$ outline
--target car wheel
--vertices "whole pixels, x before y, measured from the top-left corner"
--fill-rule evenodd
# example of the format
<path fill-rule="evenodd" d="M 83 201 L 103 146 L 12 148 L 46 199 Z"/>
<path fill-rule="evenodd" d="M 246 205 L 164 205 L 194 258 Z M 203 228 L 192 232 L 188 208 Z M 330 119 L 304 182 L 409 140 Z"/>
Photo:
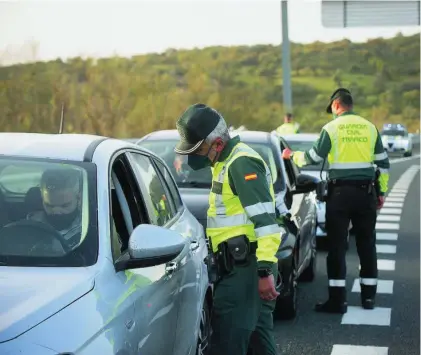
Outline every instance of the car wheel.
<path fill-rule="evenodd" d="M 210 353 L 210 341 L 212 330 L 211 332 L 210 311 L 208 303 L 205 301 L 202 309 L 200 323 L 196 353 L 196 355 L 206 355 Z"/>
<path fill-rule="evenodd" d="M 286 287 L 286 289 L 282 291 L 276 302 L 274 313 L 274 319 L 289 320 L 295 318 L 297 310 L 297 275 L 295 262 L 293 259 L 291 269 Z"/>
<path fill-rule="evenodd" d="M 404 155 L 404 157 L 408 157 L 412 156 L 412 152 L 405 152 Z"/>

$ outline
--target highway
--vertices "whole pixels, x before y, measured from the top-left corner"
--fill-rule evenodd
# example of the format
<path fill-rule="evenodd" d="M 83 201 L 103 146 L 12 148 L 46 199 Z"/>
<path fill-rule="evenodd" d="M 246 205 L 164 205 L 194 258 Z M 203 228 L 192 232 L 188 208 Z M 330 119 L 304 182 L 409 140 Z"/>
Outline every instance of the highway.
<path fill-rule="evenodd" d="M 311 283 L 300 283 L 298 297 L 298 315 L 293 321 L 280 321 L 275 323 L 275 333 L 279 354 L 298 355 L 420 355 L 420 349 L 420 162 L 418 145 L 413 157 L 393 160 L 391 166 L 389 188 L 385 206 L 379 214 L 376 227 L 379 276 L 378 293 L 376 301 L 377 308 L 373 310 L 363 310 L 360 305 L 358 281 L 359 263 L 354 238 L 350 238 L 350 248 L 347 254 L 347 267 L 348 312 L 345 316 L 340 315 L 318 314 L 313 311 L 314 303 L 327 299 L 326 251 L 318 251 L 317 260 L 317 278 Z"/>

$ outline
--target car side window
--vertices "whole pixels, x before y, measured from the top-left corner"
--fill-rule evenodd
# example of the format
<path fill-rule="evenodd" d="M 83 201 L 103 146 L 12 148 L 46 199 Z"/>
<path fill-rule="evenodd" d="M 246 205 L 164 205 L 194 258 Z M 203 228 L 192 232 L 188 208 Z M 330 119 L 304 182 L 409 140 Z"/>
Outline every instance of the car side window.
<path fill-rule="evenodd" d="M 119 258 L 127 249 L 130 235 L 137 226 L 142 223 L 149 223 L 145 207 L 141 198 L 140 192 L 136 183 L 135 177 L 128 161 L 126 154 L 121 154 L 113 162 L 110 173 L 110 184 L 109 189 L 111 217 L 111 242 L 113 258 L 115 260 Z"/>
<path fill-rule="evenodd" d="M 170 194 L 174 203 L 174 204 L 176 211 L 178 211 L 182 208 L 183 204 L 181 198 L 177 185 L 176 185 L 168 168 L 160 161 L 156 159 L 152 158 L 162 176 L 164 182 L 167 186 Z"/>
<path fill-rule="evenodd" d="M 151 220 L 152 223 L 159 226 L 164 226 L 174 218 L 176 214 L 176 211 L 171 196 L 162 181 L 160 175 L 152 163 L 151 158 L 143 154 L 131 152 L 130 153 L 134 163 L 136 171 L 136 177 L 145 188 L 147 192 L 144 196 L 145 200 L 153 207 L 152 211 Z"/>

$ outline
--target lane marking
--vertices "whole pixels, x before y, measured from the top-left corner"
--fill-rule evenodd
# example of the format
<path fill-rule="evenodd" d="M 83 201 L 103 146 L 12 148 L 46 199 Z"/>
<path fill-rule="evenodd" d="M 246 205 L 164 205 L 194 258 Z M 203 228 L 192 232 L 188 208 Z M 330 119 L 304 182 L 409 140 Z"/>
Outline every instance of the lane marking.
<path fill-rule="evenodd" d="M 375 229 L 378 230 L 399 230 L 399 224 L 397 223 L 376 223 L 376 225 Z"/>
<path fill-rule="evenodd" d="M 398 238 L 398 234 L 396 233 L 385 233 L 379 232 L 381 233 L 376 232 L 376 238 L 377 240 L 381 240 L 396 241 Z"/>
<path fill-rule="evenodd" d="M 394 271 L 395 269 L 395 260 L 379 259 L 377 261 L 378 270 L 389 271 Z"/>
<path fill-rule="evenodd" d="M 395 222 L 399 222 L 400 220 L 400 216 L 398 215 L 389 215 L 381 213 L 381 214 L 377 216 L 377 221 L 384 221 Z"/>
<path fill-rule="evenodd" d="M 386 197 L 386 201 L 389 202 L 404 202 L 405 200 L 405 198 L 403 197 Z"/>
<path fill-rule="evenodd" d="M 408 191 L 408 189 L 406 188 L 399 188 L 393 187 L 391 191 L 393 193 L 405 193 L 405 196 Z"/>
<path fill-rule="evenodd" d="M 396 245 L 380 244 L 376 244 L 376 249 L 377 253 L 391 254 L 395 254 L 396 252 Z"/>
<path fill-rule="evenodd" d="M 331 355 L 388 355 L 388 347 L 365 346 L 348 345 L 344 345 L 334 344 L 332 350 Z"/>
<path fill-rule="evenodd" d="M 410 160 L 416 159 L 420 157 L 420 154 L 416 154 L 418 155 L 414 155 L 411 157 L 407 157 L 396 159 L 392 159 L 390 160 L 390 164 L 392 164 L 404 162 Z"/>
<path fill-rule="evenodd" d="M 384 207 L 396 207 L 401 208 L 403 207 L 403 203 L 395 202 L 387 202 L 387 200 L 384 204 Z"/>
<path fill-rule="evenodd" d="M 400 208 L 382 208 L 380 211 L 380 212 L 379 216 L 383 214 L 388 214 L 388 215 L 392 214 L 396 214 L 400 215 L 402 213 L 402 209 Z"/>
<path fill-rule="evenodd" d="M 388 194 L 387 197 L 404 197 L 402 198 L 406 197 L 406 193 L 394 192 L 392 192 Z"/>
<path fill-rule="evenodd" d="M 342 319 L 341 324 L 358 325 L 365 325 L 386 326 L 390 326 L 391 316 L 391 308 L 376 307 L 372 310 L 366 310 L 361 307 L 348 306 L 348 311 L 343 315 Z M 344 355 L 343 353 L 340 355 Z"/>
<path fill-rule="evenodd" d="M 377 293 L 380 294 L 393 294 L 393 290 L 394 282 L 393 280 L 378 280 L 377 289 Z M 358 278 L 354 280 L 354 283 L 352 288 L 352 292 L 359 293 L 361 292 L 361 287 L 359 278 Z"/>

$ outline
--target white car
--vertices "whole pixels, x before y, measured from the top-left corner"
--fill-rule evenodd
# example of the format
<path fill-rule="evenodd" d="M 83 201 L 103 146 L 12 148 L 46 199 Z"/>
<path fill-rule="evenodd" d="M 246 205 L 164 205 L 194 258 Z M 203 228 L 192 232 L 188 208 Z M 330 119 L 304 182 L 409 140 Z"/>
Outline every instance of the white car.
<path fill-rule="evenodd" d="M 320 134 L 304 133 L 298 133 L 300 134 L 282 135 L 282 137 L 289 145 L 293 151 L 305 151 L 311 149 L 318 138 Z M 316 235 L 318 243 L 319 241 L 327 236 L 326 227 L 326 204 L 316 199 L 317 217 L 317 224 Z M 327 180 L 327 172 L 329 165 L 327 161 L 326 161 L 322 172 L 321 173 L 322 164 L 305 166 L 299 169 L 306 174 L 311 175 L 319 178 L 320 179 Z M 350 223 L 349 231 L 352 227 L 352 224 Z M 348 238 L 349 241 L 349 235 Z"/>
<path fill-rule="evenodd" d="M 408 157 L 412 155 L 412 150 L 413 144 L 412 139 L 412 135 L 409 135 L 407 130 L 404 125 L 400 124 L 385 124 L 381 133 L 383 146 L 386 152 L 390 155 L 396 154 L 401 155 Z"/>

